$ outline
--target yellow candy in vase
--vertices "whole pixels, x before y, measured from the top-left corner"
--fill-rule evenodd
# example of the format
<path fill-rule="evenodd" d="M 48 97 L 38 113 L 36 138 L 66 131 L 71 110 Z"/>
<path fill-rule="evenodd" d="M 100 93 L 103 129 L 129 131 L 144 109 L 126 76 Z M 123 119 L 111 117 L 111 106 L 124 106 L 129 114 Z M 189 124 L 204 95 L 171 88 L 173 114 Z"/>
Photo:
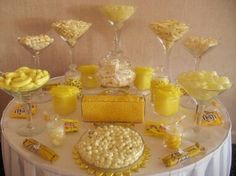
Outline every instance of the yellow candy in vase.
<path fill-rule="evenodd" d="M 166 127 L 166 132 L 163 139 L 164 139 L 164 147 L 166 147 L 172 149 L 179 149 L 181 145 L 182 141 L 182 133 L 179 126 L 175 124 L 176 125 L 171 125 Z"/>
<path fill-rule="evenodd" d="M 80 91 L 77 87 L 64 85 L 58 85 L 60 86 L 53 87 L 51 90 L 51 94 L 53 98 L 53 105 L 55 112 L 59 114 L 60 115 L 66 115 L 71 113 L 75 111 L 77 106 L 77 96 L 80 92 Z"/>
<path fill-rule="evenodd" d="M 80 66 L 79 66 L 78 70 L 79 70 L 81 74 L 81 80 L 83 89 L 84 88 L 96 88 L 100 86 L 100 84 L 97 78 L 96 74 L 98 70 L 98 65 L 82 65 Z"/>
<path fill-rule="evenodd" d="M 179 109 L 180 99 L 181 93 L 180 88 L 172 84 L 167 84 L 155 88 L 154 91 L 154 108 L 157 113 L 164 116 L 169 116 L 173 115 L 177 113 Z"/>
<path fill-rule="evenodd" d="M 135 87 L 140 90 L 147 90 L 151 88 L 151 83 L 153 71 L 154 70 L 150 67 L 136 67 L 135 70 L 136 76 L 134 82 Z"/>

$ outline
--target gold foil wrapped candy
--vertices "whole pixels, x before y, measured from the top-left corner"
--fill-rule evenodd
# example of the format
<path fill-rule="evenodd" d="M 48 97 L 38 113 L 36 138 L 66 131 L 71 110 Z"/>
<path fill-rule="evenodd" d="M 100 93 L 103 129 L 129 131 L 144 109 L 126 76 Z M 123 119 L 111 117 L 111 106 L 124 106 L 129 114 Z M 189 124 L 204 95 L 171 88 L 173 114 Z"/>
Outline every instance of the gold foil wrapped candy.
<path fill-rule="evenodd" d="M 183 149 L 183 151 L 177 151 L 166 156 L 162 159 L 162 160 L 166 167 L 169 167 L 177 165 L 178 163 L 183 161 L 189 158 L 195 157 L 195 156 L 199 155 L 205 151 L 205 148 L 201 146 L 197 143 L 195 145 L 187 147 L 188 148 Z"/>
<path fill-rule="evenodd" d="M 59 157 L 53 150 L 42 144 L 36 140 L 32 138 L 28 138 L 23 141 L 23 147 L 29 151 L 30 151 L 41 157 L 42 159 L 53 162 L 54 161 L 56 161 Z"/>

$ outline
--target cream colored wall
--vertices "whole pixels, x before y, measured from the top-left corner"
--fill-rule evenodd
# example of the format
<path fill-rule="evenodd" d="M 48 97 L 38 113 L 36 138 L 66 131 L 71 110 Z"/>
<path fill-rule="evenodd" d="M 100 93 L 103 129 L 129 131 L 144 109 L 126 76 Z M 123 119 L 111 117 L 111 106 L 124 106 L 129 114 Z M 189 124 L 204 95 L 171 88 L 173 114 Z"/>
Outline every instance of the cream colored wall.
<path fill-rule="evenodd" d="M 109 3 L 120 3 L 131 4 L 137 7 L 137 10 L 133 17 L 125 24 L 122 34 L 122 42 L 125 53 L 130 59 L 133 65 L 160 65 L 164 59 L 162 47 L 148 27 L 148 23 L 159 20 L 173 18 L 184 22 L 191 26 L 191 30 L 186 36 L 194 35 L 211 36 L 219 40 L 220 44 L 210 52 L 204 56 L 203 60 L 200 67 L 203 69 L 216 70 L 220 73 L 227 74 L 231 79 L 236 84 L 236 1 L 234 0 L 142 0 L 95 0 L 11 0 L 0 0 L 0 69 L 6 71 L 14 69 L 22 65 L 32 65 L 33 61 L 28 52 L 17 43 L 16 37 L 31 34 L 47 33 L 55 38 L 55 43 L 47 49 L 41 55 L 41 67 L 49 70 L 53 76 L 62 75 L 68 64 L 68 49 L 65 43 L 50 29 L 50 24 L 57 19 L 80 19 L 94 23 L 91 28 L 78 43 L 75 50 L 77 64 L 96 63 L 102 58 L 111 47 L 113 32 L 103 16 L 99 12 L 97 8 L 98 5 Z M 173 72 L 176 75 L 182 71 L 188 70 L 193 68 L 193 60 L 190 54 L 187 54 L 180 41 L 174 46 L 171 55 Z M 236 87 L 234 87 L 222 95 L 221 98 L 230 113 L 233 124 L 236 122 Z M 1 91 L 0 95 L 1 109 L 6 105 L 9 99 Z M 236 142 L 236 126 L 232 126 L 235 133 L 234 142 Z"/>

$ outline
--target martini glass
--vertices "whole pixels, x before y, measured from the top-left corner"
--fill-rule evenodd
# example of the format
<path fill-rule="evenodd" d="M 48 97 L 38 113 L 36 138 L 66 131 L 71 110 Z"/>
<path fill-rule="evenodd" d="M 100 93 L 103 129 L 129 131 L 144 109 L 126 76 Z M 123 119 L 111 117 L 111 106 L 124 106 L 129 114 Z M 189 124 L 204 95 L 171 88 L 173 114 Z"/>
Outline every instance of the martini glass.
<path fill-rule="evenodd" d="M 183 87 L 186 92 L 195 100 L 196 104 L 196 108 L 194 116 L 194 125 L 192 129 L 186 131 L 186 137 L 189 136 L 192 140 L 196 140 L 200 141 L 202 139 L 202 135 L 205 135 L 205 138 L 207 134 L 201 134 L 201 124 L 203 116 L 204 111 L 207 105 L 208 106 L 212 101 L 212 100 L 232 86 L 230 82 L 225 83 L 221 82 L 222 83 L 218 82 L 212 88 L 206 85 L 210 85 L 211 77 L 207 80 L 203 80 L 199 79 L 195 76 L 196 77 L 191 80 L 187 80 L 183 75 L 185 74 L 183 74 L 178 77 L 178 84 Z M 222 79 L 218 77 L 218 78 L 214 77 L 217 79 Z M 221 84 L 223 85 L 221 87 L 220 83 Z"/>
<path fill-rule="evenodd" d="M 218 45 L 218 44 L 217 40 L 212 38 L 196 37 L 189 37 L 184 41 L 184 45 L 187 50 L 195 59 L 195 66 L 194 70 L 197 71 L 199 71 L 200 61 L 201 63 L 202 57 L 209 49 L 214 47 L 214 46 Z"/>
<path fill-rule="evenodd" d="M 113 49 L 110 51 L 108 53 L 103 59 L 100 64 L 101 66 L 98 72 L 98 75 L 101 81 L 102 86 L 105 87 L 127 87 L 129 86 L 131 82 L 133 82 L 135 74 L 131 69 L 131 65 L 128 61 L 128 57 L 124 56 L 123 52 L 121 48 L 121 42 L 120 38 L 121 36 L 121 32 L 124 22 L 130 18 L 133 14 L 135 12 L 135 8 L 133 6 L 123 5 L 105 5 L 100 8 L 100 10 L 103 15 L 107 17 L 109 24 L 113 27 L 114 31 L 114 42 Z"/>
<path fill-rule="evenodd" d="M 40 68 L 40 60 L 39 56 L 41 51 L 49 46 L 49 45 L 55 40 L 47 35 L 42 34 L 40 35 L 34 35 L 28 36 L 18 37 L 18 41 L 25 49 L 31 53 L 34 60 L 34 67 L 36 68 Z"/>
<path fill-rule="evenodd" d="M 34 60 L 34 67 L 39 69 L 40 67 L 40 54 L 42 50 L 46 48 L 55 41 L 55 40 L 47 35 L 42 34 L 40 35 L 32 35 L 28 36 L 18 37 L 18 41 L 26 50 L 30 52 Z M 50 101 L 51 99 L 50 95 L 46 92 L 41 89 L 39 89 L 37 93 L 34 93 L 34 97 L 31 98 L 34 103 L 44 103 Z"/>
<path fill-rule="evenodd" d="M 150 27 L 152 30 L 157 36 L 159 40 L 163 47 L 165 55 L 164 74 L 168 76 L 168 79 L 172 82 L 174 81 L 172 76 L 172 72 L 170 66 L 170 53 L 173 46 L 176 41 L 183 37 L 183 36 L 189 29 L 189 27 L 185 24 L 176 20 L 162 20 L 164 21 L 155 22 L 150 24 Z"/>
<path fill-rule="evenodd" d="M 183 43 L 188 52 L 194 57 L 195 61 L 194 71 L 199 71 L 199 68 L 202 57 L 210 48 L 212 48 L 218 44 L 217 40 L 209 37 L 208 38 L 200 37 L 187 37 L 189 38 L 185 39 L 184 43 Z M 194 108 L 197 103 L 194 99 L 193 99 L 188 96 L 184 96 L 184 97 L 181 102 L 182 106 L 186 107 L 190 109 L 194 109 Z"/>
<path fill-rule="evenodd" d="M 76 68 L 75 60 L 74 55 L 74 49 L 77 42 L 79 38 L 83 36 L 83 34 L 85 34 L 91 26 L 93 24 L 85 22 L 81 20 L 80 21 L 76 20 L 60 20 L 55 22 L 52 25 L 53 28 L 60 37 L 68 44 L 69 48 L 70 61 L 70 65 L 69 68 L 73 70 Z"/>

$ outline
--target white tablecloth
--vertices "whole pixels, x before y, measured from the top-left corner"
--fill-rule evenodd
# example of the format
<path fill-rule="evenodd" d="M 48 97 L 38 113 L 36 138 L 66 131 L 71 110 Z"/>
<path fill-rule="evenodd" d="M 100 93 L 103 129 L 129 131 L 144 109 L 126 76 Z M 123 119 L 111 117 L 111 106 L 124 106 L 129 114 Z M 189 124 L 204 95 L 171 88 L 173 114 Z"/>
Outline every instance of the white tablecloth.
<path fill-rule="evenodd" d="M 140 169 L 138 173 L 133 173 L 134 176 L 205 176 L 228 176 L 230 172 L 231 160 L 231 124 L 226 109 L 221 105 L 221 112 L 225 117 L 225 122 L 223 126 L 202 128 L 201 131 L 202 135 L 202 139 L 198 141 L 194 141 L 195 139 L 191 141 L 183 139 L 183 148 L 193 144 L 194 142 L 198 142 L 206 148 L 206 153 L 193 159 L 189 159 L 181 164 L 170 168 L 166 168 L 161 161 L 162 157 L 172 152 L 163 147 L 161 139 L 144 135 L 144 126 L 141 124 L 135 126 L 135 129 L 141 133 L 147 146 L 151 152 L 151 156 L 145 167 Z M 1 123 L 2 127 L 2 151 L 4 163 L 4 167 L 6 176 L 56 176 L 54 175 L 63 176 L 78 176 L 87 175 L 87 173 L 79 168 L 72 158 L 72 149 L 81 135 L 89 128 L 93 128 L 92 124 L 85 123 L 81 122 L 81 128 L 79 132 L 67 135 L 63 146 L 57 147 L 52 146 L 47 136 L 47 131 L 44 131 L 41 135 L 33 137 L 42 143 L 54 149 L 59 154 L 60 158 L 54 163 L 47 162 L 34 154 L 26 150 L 22 147 L 22 143 L 25 138 L 18 135 L 15 132 L 17 128 L 24 120 L 10 118 L 9 115 L 15 104 L 14 100 L 9 103 L 4 112 Z M 46 123 L 43 119 L 43 110 L 53 114 L 53 109 L 51 103 L 47 103 L 38 105 L 38 112 L 34 118 L 34 120 L 40 123 Z M 159 118 L 152 112 L 151 105 L 146 110 L 146 114 L 145 118 L 151 120 Z M 187 117 L 184 123 L 191 124 L 191 119 L 192 113 L 182 108 L 181 112 L 187 114 Z M 79 107 L 78 110 L 72 114 L 65 118 L 72 118 L 81 120 L 80 109 Z"/>

